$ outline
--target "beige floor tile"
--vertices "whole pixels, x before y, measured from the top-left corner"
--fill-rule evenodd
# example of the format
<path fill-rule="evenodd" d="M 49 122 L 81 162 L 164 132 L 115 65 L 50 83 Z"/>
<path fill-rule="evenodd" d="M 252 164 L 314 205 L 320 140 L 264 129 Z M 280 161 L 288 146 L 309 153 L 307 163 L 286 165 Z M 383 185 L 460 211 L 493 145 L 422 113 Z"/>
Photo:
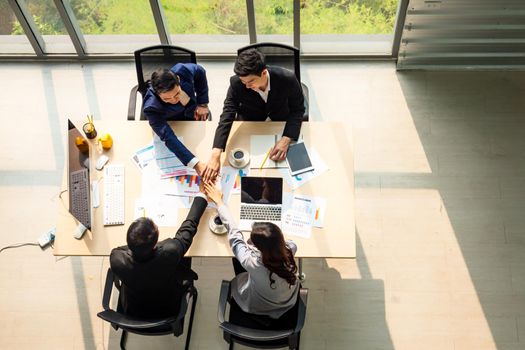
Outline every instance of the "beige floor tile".
<path fill-rule="evenodd" d="M 524 222 L 525 166 L 523 151 L 525 74 L 521 72 L 396 72 L 393 63 L 303 62 L 303 72 L 310 88 L 312 120 L 341 120 L 354 124 L 355 213 L 359 255 L 356 260 L 314 259 L 303 261 L 309 295 L 307 318 L 301 343 L 303 349 L 392 349 L 516 350 L 525 348 L 525 275 Z M 2 64 L 0 74 L 18 77 L 0 82 L 6 88 L 0 108 L 2 145 L 14 144 L 21 132 L 40 143 L 38 148 L 27 142 L 14 149 L 4 147 L 0 154 L 3 165 L 0 176 L 0 225 L 5 228 L 0 235 L 0 245 L 33 241 L 43 232 L 53 226 L 65 157 L 63 149 L 66 118 L 94 112 L 96 120 L 122 120 L 125 116 L 129 90 L 136 82 L 133 63 Z M 119 334 L 95 316 L 100 306 L 102 284 L 109 261 L 99 258 L 53 258 L 51 250 L 42 251 L 37 247 L 25 247 L 0 253 L 0 290 L 0 349 L 118 349 Z M 220 280 L 234 277 L 229 259 L 194 259 L 194 267 L 201 279 L 191 349 L 226 349 L 216 318 Z M 219 116 L 232 67 L 231 62 L 206 62 L 213 115 Z M 182 345 L 184 338 L 130 336 L 129 349 L 157 349 Z M 24 105 L 24 115 L 34 126 L 28 129 L 10 117 L 20 109 L 20 94 L 29 80 L 34 88 L 31 103 Z M 353 82 L 342 89 L 333 89 L 341 80 Z M 345 113 L 341 113 L 340 101 L 346 101 Z"/>
<path fill-rule="evenodd" d="M 453 317 L 451 321 L 451 325 L 454 341 L 465 342 L 469 341 L 474 343 L 478 342 L 482 344 L 493 341 L 497 343 L 516 343 L 519 341 L 517 332 L 516 317 L 492 317 L 487 320 L 484 316 L 479 317 L 465 319 L 462 317 L 457 319 Z"/>

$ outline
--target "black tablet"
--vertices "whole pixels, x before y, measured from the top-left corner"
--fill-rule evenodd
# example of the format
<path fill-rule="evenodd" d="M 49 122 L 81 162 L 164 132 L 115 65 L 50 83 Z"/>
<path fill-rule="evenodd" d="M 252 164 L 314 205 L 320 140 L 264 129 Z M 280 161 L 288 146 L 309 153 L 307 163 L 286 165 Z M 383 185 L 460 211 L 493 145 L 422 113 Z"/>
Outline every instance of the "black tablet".
<path fill-rule="evenodd" d="M 300 142 L 289 146 L 288 151 L 286 158 L 292 176 L 300 174 L 306 172 L 314 170 L 314 168 L 311 161 L 306 148 L 304 142 Z"/>

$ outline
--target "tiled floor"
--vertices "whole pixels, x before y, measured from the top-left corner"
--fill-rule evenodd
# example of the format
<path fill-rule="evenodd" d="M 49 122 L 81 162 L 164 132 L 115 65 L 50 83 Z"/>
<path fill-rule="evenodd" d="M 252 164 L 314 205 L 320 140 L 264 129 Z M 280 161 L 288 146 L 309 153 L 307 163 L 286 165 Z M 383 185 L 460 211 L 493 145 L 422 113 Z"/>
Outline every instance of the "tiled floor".
<path fill-rule="evenodd" d="M 393 63 L 308 63 L 303 64 L 303 79 L 309 85 L 312 120 L 343 120 L 353 125 L 356 181 L 356 214 L 358 256 L 357 260 L 307 260 L 305 264 L 309 294 L 307 322 L 301 340 L 304 349 L 363 349 L 516 350 L 525 348 L 525 72 L 396 72 Z M 64 134 L 67 118 L 80 118 L 92 112 L 96 119 L 125 119 L 129 90 L 136 79 L 132 62 L 116 64 L 1 64 L 0 141 L 0 246 L 33 241 L 54 223 L 64 159 Z M 117 349 L 120 335 L 96 317 L 100 306 L 103 277 L 108 266 L 107 257 L 55 258 L 50 250 L 42 251 L 35 246 L 3 251 L 0 255 L 0 349 Z M 219 281 L 233 276 L 229 261 L 220 259 L 194 259 L 200 291 L 191 349 L 227 349 L 216 322 Z M 219 116 L 233 64 L 203 62 L 208 72 L 212 113 Z M 129 349 L 161 349 L 183 342 L 172 337 L 148 338 L 131 335 L 128 341 Z"/>

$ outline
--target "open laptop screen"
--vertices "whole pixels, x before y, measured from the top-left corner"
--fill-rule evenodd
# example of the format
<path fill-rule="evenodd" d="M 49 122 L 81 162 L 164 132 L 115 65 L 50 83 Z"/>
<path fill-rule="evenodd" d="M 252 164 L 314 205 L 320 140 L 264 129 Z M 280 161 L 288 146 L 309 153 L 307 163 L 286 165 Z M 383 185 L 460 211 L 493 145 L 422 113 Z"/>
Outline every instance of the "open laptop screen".
<path fill-rule="evenodd" d="M 87 228 L 91 229 L 91 210 L 89 172 L 89 148 L 87 140 L 79 131 L 72 122 L 68 119 L 68 175 L 69 210 L 73 216 Z"/>
<path fill-rule="evenodd" d="M 249 204 L 251 203 L 266 204 L 282 204 L 282 190 L 283 182 L 282 178 L 266 177 L 241 177 L 241 202 Z"/>

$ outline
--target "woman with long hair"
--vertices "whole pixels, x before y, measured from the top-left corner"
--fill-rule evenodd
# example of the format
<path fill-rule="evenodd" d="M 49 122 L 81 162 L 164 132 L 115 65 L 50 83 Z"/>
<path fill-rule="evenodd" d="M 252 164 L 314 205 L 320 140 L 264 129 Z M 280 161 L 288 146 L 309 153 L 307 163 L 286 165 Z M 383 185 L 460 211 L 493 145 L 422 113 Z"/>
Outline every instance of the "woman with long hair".
<path fill-rule="evenodd" d="M 297 275 L 297 266 L 293 257 L 298 247 L 291 241 L 285 241 L 279 226 L 269 222 L 257 222 L 253 224 L 249 240 L 245 241 L 242 234 L 222 199 L 222 193 L 212 185 L 204 184 L 205 192 L 210 200 L 217 204 L 219 215 L 223 223 L 227 227 L 229 243 L 234 255 L 234 268 L 237 276 L 232 280 L 232 296 L 238 306 L 245 312 L 258 315 L 265 315 L 276 320 L 295 305 L 299 286 Z"/>

